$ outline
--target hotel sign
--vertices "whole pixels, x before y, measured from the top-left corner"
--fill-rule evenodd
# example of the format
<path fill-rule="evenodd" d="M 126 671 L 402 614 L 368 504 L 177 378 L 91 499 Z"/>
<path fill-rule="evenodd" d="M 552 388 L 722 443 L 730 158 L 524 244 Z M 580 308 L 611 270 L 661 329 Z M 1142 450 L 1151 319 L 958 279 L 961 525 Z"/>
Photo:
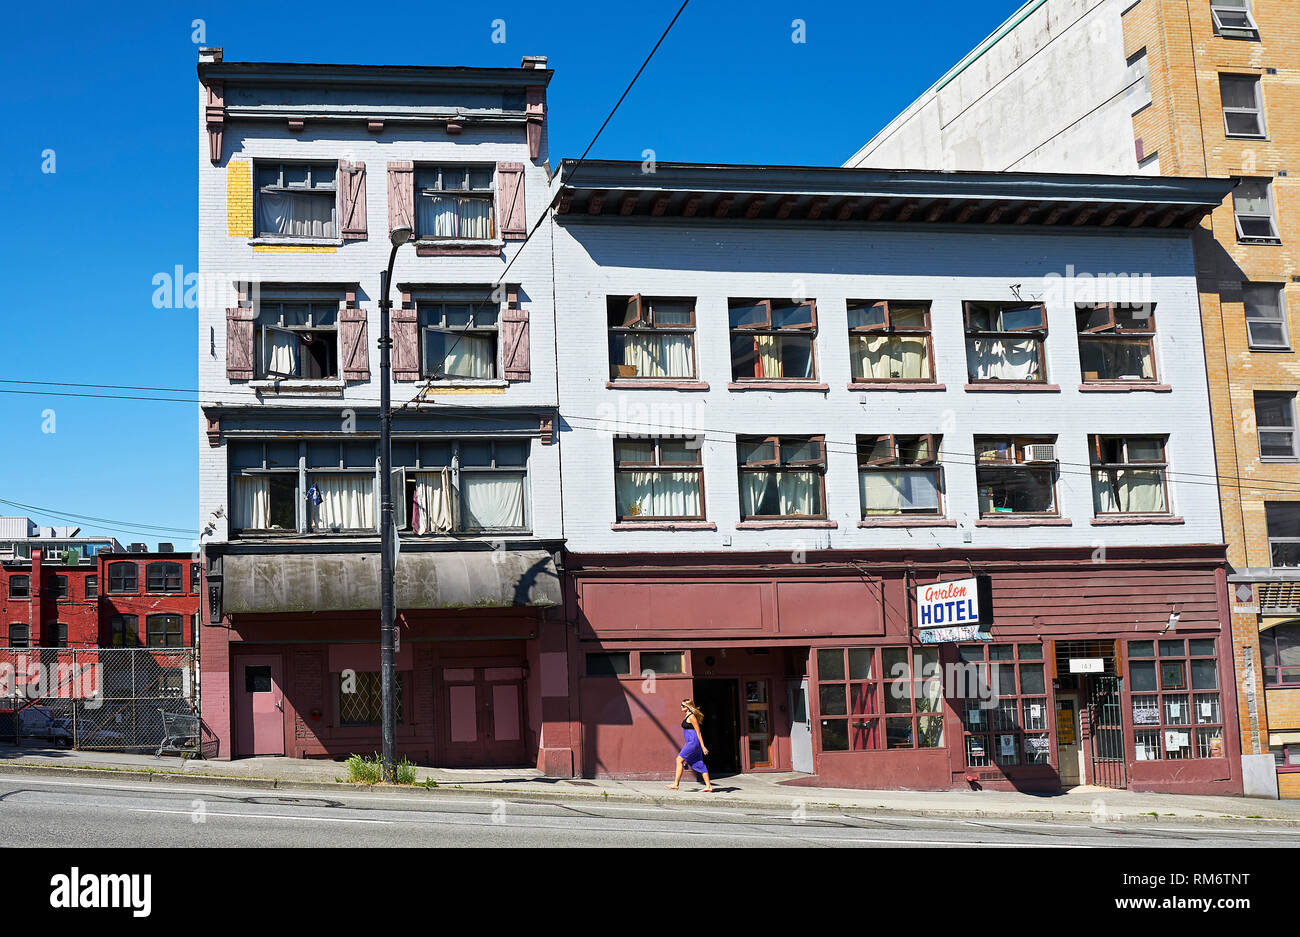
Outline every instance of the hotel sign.
<path fill-rule="evenodd" d="M 981 588 L 981 578 L 988 582 L 987 577 L 973 577 L 965 579 L 914 586 L 917 627 L 922 630 L 939 628 L 946 629 L 960 628 L 965 629 L 987 623 L 988 614 L 991 610 L 987 601 L 987 588 Z"/>

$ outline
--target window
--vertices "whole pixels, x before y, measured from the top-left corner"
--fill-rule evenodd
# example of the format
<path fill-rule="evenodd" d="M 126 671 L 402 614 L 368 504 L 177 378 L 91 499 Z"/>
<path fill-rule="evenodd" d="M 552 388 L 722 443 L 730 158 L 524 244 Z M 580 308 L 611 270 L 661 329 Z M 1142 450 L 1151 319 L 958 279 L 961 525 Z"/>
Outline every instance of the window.
<path fill-rule="evenodd" d="M 69 598 L 69 584 L 67 575 L 56 575 L 55 579 L 56 599 L 65 600 Z"/>
<path fill-rule="evenodd" d="M 1260 657 L 1265 685 L 1273 687 L 1300 686 L 1300 623 L 1293 622 L 1272 627 L 1260 633 Z"/>
<path fill-rule="evenodd" d="M 190 565 L 190 592 L 193 594 L 199 594 L 201 587 L 201 575 L 200 564 L 195 563 Z"/>
<path fill-rule="evenodd" d="M 824 494 L 825 452 L 824 437 L 761 437 L 737 436 L 737 446 L 742 520 L 781 518 L 824 518 L 826 514 Z"/>
<path fill-rule="evenodd" d="M 46 647 L 64 648 L 68 647 L 68 632 L 66 623 L 58 622 L 47 622 L 42 628 L 42 637 Z"/>
<path fill-rule="evenodd" d="M 149 615 L 146 620 L 146 642 L 148 647 L 183 647 L 182 617 L 176 614 Z"/>
<path fill-rule="evenodd" d="M 110 620 L 110 627 L 109 642 L 112 647 L 139 647 L 140 643 L 138 616 L 127 614 L 113 616 Z"/>
<path fill-rule="evenodd" d="M 855 302 L 848 303 L 849 342 L 852 378 L 856 382 L 889 381 L 929 381 L 933 379 L 930 327 L 930 304 L 926 302 L 889 301 Z"/>
<path fill-rule="evenodd" d="M 1260 78 L 1256 76 L 1240 76 L 1220 75 L 1220 82 L 1226 134 L 1230 137 L 1246 137 L 1263 138 L 1266 134 L 1260 87 Z"/>
<path fill-rule="evenodd" d="M 398 528 L 419 535 L 495 530 L 518 531 L 527 530 L 527 465 L 530 443 L 525 439 L 462 439 L 456 440 L 406 441 L 394 447 L 395 491 L 405 491 L 405 497 L 395 516 Z"/>
<path fill-rule="evenodd" d="M 800 303 L 766 299 L 762 300 L 732 300 L 730 306 L 731 352 L 733 379 L 737 381 L 756 380 L 812 380 L 815 376 L 813 347 L 816 333 L 816 306 L 814 301 Z"/>
<path fill-rule="evenodd" d="M 1234 210 L 1239 240 L 1252 243 L 1273 243 L 1280 242 L 1274 216 L 1271 184 L 1270 180 L 1247 179 L 1240 182 L 1233 192 Z"/>
<path fill-rule="evenodd" d="M 229 443 L 232 506 L 231 521 L 235 531 L 263 531 L 294 532 L 298 530 L 297 512 L 299 500 L 300 468 L 300 446 L 295 442 L 238 441 Z"/>
<path fill-rule="evenodd" d="M 146 592 L 157 592 L 178 593 L 182 591 L 182 569 L 181 564 L 173 562 L 153 562 L 146 565 Z"/>
<path fill-rule="evenodd" d="M 657 674 L 684 674 L 684 655 L 682 651 L 659 652 L 642 651 L 640 655 L 640 670 L 643 676 L 647 671 Z"/>
<path fill-rule="evenodd" d="M 421 375 L 426 378 L 452 377 L 478 379 L 498 378 L 499 305 L 494 303 L 424 301 L 416 300 L 421 331 L 422 359 Z"/>
<path fill-rule="evenodd" d="M 1211 0 L 1211 11 L 1215 34 L 1224 38 L 1237 39 L 1259 39 L 1259 31 L 1251 11 L 1251 0 Z"/>
<path fill-rule="evenodd" d="M 255 326 L 255 341 L 259 351 L 257 357 L 257 374 L 258 378 L 333 379 L 338 378 L 338 300 L 302 302 L 270 302 L 263 300 L 260 304 Z"/>
<path fill-rule="evenodd" d="M 938 452 L 941 437 L 928 434 L 917 436 L 857 436 L 857 444 L 861 509 L 864 517 L 887 515 L 938 515 L 942 514 L 940 495 L 942 478 Z"/>
<path fill-rule="evenodd" d="M 336 220 L 336 163 L 268 163 L 258 162 L 256 166 L 257 188 L 257 231 L 259 237 L 279 237 L 299 239 L 334 239 L 339 235 Z"/>
<path fill-rule="evenodd" d="M 375 530 L 377 525 L 375 482 L 377 447 L 372 440 L 357 440 L 345 442 L 310 440 L 306 443 L 306 473 L 305 508 L 307 515 L 308 530 L 318 533 L 351 530 Z"/>
<path fill-rule="evenodd" d="M 1276 284 L 1243 284 L 1243 298 L 1249 343 L 1252 348 L 1289 348 L 1289 331 L 1283 286 Z"/>
<path fill-rule="evenodd" d="M 1075 306 L 1082 375 L 1085 382 L 1126 381 L 1155 381 L 1154 350 L 1155 321 L 1153 307 L 1145 305 L 1100 304 Z"/>
<path fill-rule="evenodd" d="M 1254 396 L 1255 418 L 1261 459 L 1267 461 L 1294 461 L 1300 456 L 1296 444 L 1296 426 L 1295 393 L 1277 393 L 1255 392 Z"/>
<path fill-rule="evenodd" d="M 9 598 L 28 598 L 30 594 L 30 577 L 26 575 L 12 575 L 9 579 Z"/>
<path fill-rule="evenodd" d="M 96 599 L 98 596 L 98 575 L 88 575 L 85 580 L 85 598 L 88 600 Z"/>
<path fill-rule="evenodd" d="M 938 647 L 897 648 L 881 648 L 882 674 L 884 680 L 885 748 L 943 748 L 943 680 L 938 658 Z"/>
<path fill-rule="evenodd" d="M 493 204 L 493 168 L 478 166 L 420 166 L 415 173 L 416 199 L 416 236 L 421 239 L 491 239 L 494 235 Z"/>
<path fill-rule="evenodd" d="M 1046 311 L 1043 304 L 967 302 L 965 307 L 968 372 L 971 382 L 1046 382 L 1044 346 L 1047 331 Z"/>
<path fill-rule="evenodd" d="M 618 520 L 657 519 L 704 519 L 704 506 L 700 440 L 659 438 L 645 439 L 616 439 L 614 444 L 616 509 Z"/>
<path fill-rule="evenodd" d="M 1051 740 L 1042 644 L 991 644 L 986 645 L 962 645 L 958 648 L 960 660 L 975 671 L 974 679 L 964 681 L 969 692 L 962 704 L 964 750 L 968 767 L 1046 765 L 1051 761 Z"/>
<path fill-rule="evenodd" d="M 877 750 L 883 747 L 883 739 L 880 729 L 880 683 L 874 648 L 817 649 L 817 695 L 820 720 L 820 743 L 823 752 Z"/>
<path fill-rule="evenodd" d="M 1163 438 L 1145 437 L 1114 437 L 1093 435 L 1089 437 L 1092 466 L 1092 479 L 1094 510 L 1098 516 L 1116 514 L 1168 514 L 1166 478 L 1165 444 Z"/>
<path fill-rule="evenodd" d="M 382 720 L 382 705 L 381 674 L 377 672 L 366 672 L 356 671 L 345 681 L 340 674 L 336 676 L 338 689 L 337 699 L 340 726 L 361 726 L 380 725 Z M 395 673 L 394 689 L 396 721 L 399 725 L 403 722 L 402 692 L 403 673 Z"/>
<path fill-rule="evenodd" d="M 1274 757 L 1278 772 L 1293 772 L 1300 771 L 1300 742 L 1290 742 L 1279 745 L 1270 746 L 1270 751 Z"/>
<path fill-rule="evenodd" d="M 996 517 L 1025 514 L 1054 515 L 1058 513 L 1054 497 L 1054 489 L 1056 470 L 1055 437 L 975 437 L 976 473 L 981 517 Z"/>
<path fill-rule="evenodd" d="M 138 589 L 138 569 L 137 564 L 130 562 L 109 563 L 108 571 L 109 593 L 135 593 Z"/>
<path fill-rule="evenodd" d="M 1214 639 L 1164 639 L 1157 641 L 1129 641 L 1130 693 L 1136 760 L 1183 760 L 1224 756 L 1223 727 Z"/>
<path fill-rule="evenodd" d="M 631 297 L 610 297 L 607 301 L 611 371 L 611 379 L 629 378 L 646 379 L 691 379 L 695 377 L 694 335 L 695 321 L 694 301 L 689 299 L 663 299 L 643 297 L 639 294 Z"/>
<path fill-rule="evenodd" d="M 623 652 L 604 652 L 600 653 L 587 653 L 586 658 L 586 677 L 602 677 L 626 675 L 630 673 L 630 654 Z"/>
<path fill-rule="evenodd" d="M 1271 566 L 1275 568 L 1293 567 L 1300 566 L 1300 502 L 1280 502 L 1265 502 L 1266 522 L 1269 544 Z"/>
<path fill-rule="evenodd" d="M 27 624 L 21 623 L 13 623 L 9 625 L 8 634 L 8 645 L 12 648 L 27 648 L 29 645 L 29 628 Z"/>

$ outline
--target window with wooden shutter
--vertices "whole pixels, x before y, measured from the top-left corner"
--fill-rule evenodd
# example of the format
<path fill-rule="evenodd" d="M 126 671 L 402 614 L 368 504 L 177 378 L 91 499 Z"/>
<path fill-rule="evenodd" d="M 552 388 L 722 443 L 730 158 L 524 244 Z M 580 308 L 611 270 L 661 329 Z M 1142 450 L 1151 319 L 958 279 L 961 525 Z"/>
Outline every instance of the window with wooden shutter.
<path fill-rule="evenodd" d="M 226 350 L 226 371 L 228 379 L 246 381 L 253 379 L 253 325 L 256 313 L 252 307 L 237 307 L 227 309 Z"/>
<path fill-rule="evenodd" d="M 364 309 L 352 307 L 343 307 L 339 313 L 339 337 L 343 376 L 344 381 L 366 381 L 370 378 L 367 333 L 367 315 Z"/>
<path fill-rule="evenodd" d="M 367 236 L 367 215 L 365 163 L 340 160 L 338 177 L 339 181 L 341 206 L 341 235 L 344 240 L 364 240 Z"/>
<path fill-rule="evenodd" d="M 393 361 L 393 380 L 398 381 L 416 381 L 419 377 L 419 362 L 418 345 L 419 341 L 418 312 L 404 293 L 401 306 L 392 310 L 390 321 Z"/>
<path fill-rule="evenodd" d="M 504 376 L 507 381 L 527 381 L 531 379 L 530 362 L 529 310 L 520 308 L 508 308 L 503 311 L 501 323 L 503 351 L 502 356 L 504 371 Z"/>
<path fill-rule="evenodd" d="M 414 163 L 409 161 L 391 162 L 387 163 L 389 228 L 408 227 L 414 232 Z"/>
<path fill-rule="evenodd" d="M 499 223 L 499 229 L 504 240 L 517 240 L 527 238 L 523 171 L 524 167 L 522 163 L 501 162 L 497 164 L 497 184 Z"/>

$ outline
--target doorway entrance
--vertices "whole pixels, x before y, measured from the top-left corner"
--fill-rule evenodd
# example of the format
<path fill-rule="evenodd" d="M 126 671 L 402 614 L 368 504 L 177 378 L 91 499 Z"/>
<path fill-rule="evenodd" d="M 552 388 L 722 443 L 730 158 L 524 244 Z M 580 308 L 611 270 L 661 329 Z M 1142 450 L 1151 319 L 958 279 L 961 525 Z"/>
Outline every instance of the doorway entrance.
<path fill-rule="evenodd" d="M 1062 788 L 1074 787 L 1083 783 L 1079 718 L 1079 694 L 1074 692 L 1067 693 L 1061 692 L 1056 696 L 1056 732 L 1058 763 L 1058 771 Z"/>
<path fill-rule="evenodd" d="M 740 773 L 741 767 L 739 745 L 739 722 L 738 713 L 739 681 L 735 679 L 711 679 L 695 679 L 694 684 L 695 703 L 705 713 L 705 719 L 701 726 L 705 745 L 710 749 L 706 760 L 711 776 Z"/>
<path fill-rule="evenodd" d="M 444 727 L 441 738 L 443 754 L 439 762 L 446 766 L 518 766 L 526 763 L 524 732 L 524 666 L 519 660 L 501 660 L 450 661 L 442 668 Z"/>
<path fill-rule="evenodd" d="M 1119 676 L 1089 675 L 1085 681 L 1086 704 L 1090 730 L 1091 784 L 1098 786 L 1119 789 L 1126 789 L 1126 765 L 1121 700 L 1122 680 Z"/>
<path fill-rule="evenodd" d="M 808 702 L 808 682 L 806 678 L 788 681 L 789 709 L 791 716 L 790 741 L 792 770 L 809 774 L 813 773 L 813 759 L 812 730 Z"/>
<path fill-rule="evenodd" d="M 237 717 L 234 752 L 235 756 L 280 755 L 285 754 L 283 699 L 281 676 L 281 659 L 279 655 L 249 655 L 236 658 L 234 674 Z"/>

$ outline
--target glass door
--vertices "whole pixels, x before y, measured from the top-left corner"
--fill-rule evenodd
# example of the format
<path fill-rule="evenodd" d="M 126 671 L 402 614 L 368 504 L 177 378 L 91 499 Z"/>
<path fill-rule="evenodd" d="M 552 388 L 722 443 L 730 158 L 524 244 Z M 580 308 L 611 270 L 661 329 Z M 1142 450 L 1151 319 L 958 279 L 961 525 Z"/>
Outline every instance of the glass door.
<path fill-rule="evenodd" d="M 758 680 L 746 680 L 744 684 L 748 746 L 748 768 L 770 767 L 772 763 L 771 744 L 771 718 L 768 681 L 764 679 Z"/>

